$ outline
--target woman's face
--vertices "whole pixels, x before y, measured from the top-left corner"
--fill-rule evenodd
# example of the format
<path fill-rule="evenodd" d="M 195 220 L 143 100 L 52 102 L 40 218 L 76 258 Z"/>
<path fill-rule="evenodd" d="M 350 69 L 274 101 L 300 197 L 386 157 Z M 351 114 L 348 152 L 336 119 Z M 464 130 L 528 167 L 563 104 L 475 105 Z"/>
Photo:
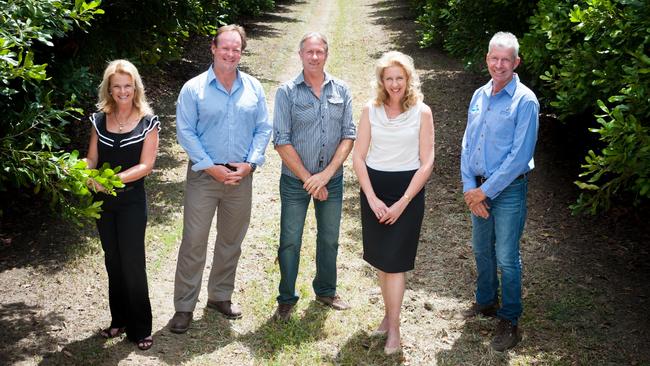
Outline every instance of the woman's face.
<path fill-rule="evenodd" d="M 127 74 L 120 73 L 118 72 L 110 77 L 110 81 L 109 83 L 110 87 L 109 91 L 111 95 L 117 106 L 130 106 L 133 104 L 135 88 L 133 80 L 131 76 Z"/>
<path fill-rule="evenodd" d="M 396 100 L 400 100 L 404 97 L 407 85 L 407 76 L 405 70 L 400 66 L 391 66 L 384 69 L 382 77 L 382 82 L 383 86 L 387 93 L 390 98 Z"/>

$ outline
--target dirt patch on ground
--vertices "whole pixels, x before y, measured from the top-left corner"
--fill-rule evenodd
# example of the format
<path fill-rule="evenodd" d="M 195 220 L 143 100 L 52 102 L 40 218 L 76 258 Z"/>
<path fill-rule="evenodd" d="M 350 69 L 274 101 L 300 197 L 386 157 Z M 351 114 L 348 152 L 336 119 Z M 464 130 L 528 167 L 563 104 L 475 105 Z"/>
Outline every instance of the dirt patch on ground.
<path fill-rule="evenodd" d="M 142 353 L 125 340 L 102 341 L 95 332 L 109 323 L 103 255 L 92 226 L 79 231 L 58 221 L 28 217 L 33 224 L 21 230 L 3 230 L 0 257 L 0 343 L 2 364 L 396 364 L 639 364 L 650 363 L 649 319 L 645 313 L 650 293 L 646 217 L 637 217 L 621 209 L 601 218 L 572 217 L 567 207 L 577 196 L 572 184 L 580 158 L 567 147 L 572 142 L 557 122 L 547 118 L 542 119 L 535 170 L 530 179 L 529 216 L 522 244 L 524 267 L 524 341 L 512 351 L 500 354 L 489 348 L 494 321 L 482 319 L 465 322 L 457 314 L 472 301 L 475 271 L 470 242 L 470 222 L 462 197 L 459 175 L 460 142 L 465 125 L 467 105 L 473 91 L 488 78 L 466 72 L 459 63 L 439 51 L 418 48 L 413 18 L 404 2 L 363 0 L 353 1 L 281 1 L 273 13 L 243 22 L 251 39 L 241 67 L 263 81 L 271 110 L 274 92 L 280 83 L 293 77 L 301 69 L 296 54 L 299 37 L 308 30 L 321 30 L 330 36 L 331 52 L 327 69 L 350 84 L 355 98 L 355 117 L 370 94 L 368 86 L 375 59 L 384 51 L 395 48 L 413 56 L 422 79 L 425 102 L 432 107 L 436 128 L 436 168 L 427 188 L 427 209 L 415 271 L 410 273 L 403 311 L 403 355 L 386 359 L 381 353 L 382 345 L 367 336 L 381 318 L 381 299 L 372 269 L 361 260 L 358 186 L 348 163 L 339 262 L 340 293 L 355 307 L 346 313 L 329 312 L 314 303 L 310 285 L 313 268 L 315 223 L 308 218 L 298 290 L 302 298 L 295 319 L 285 326 L 271 322 L 279 276 L 274 260 L 279 230 L 279 157 L 269 147 L 267 164 L 255 175 L 253 216 L 240 263 L 235 298 L 247 313 L 241 321 L 230 322 L 205 309 L 205 290 L 201 294 L 192 329 L 185 336 L 171 335 L 165 326 L 174 311 L 172 299 L 174 271 L 181 230 L 183 186 L 187 157 L 175 141 L 174 100 L 183 83 L 209 66 L 208 37 L 190 41 L 184 58 L 145 78 L 148 92 L 162 121 L 161 148 L 155 173 L 147 180 L 150 214 L 147 244 L 150 291 L 154 313 L 154 349 Z"/>

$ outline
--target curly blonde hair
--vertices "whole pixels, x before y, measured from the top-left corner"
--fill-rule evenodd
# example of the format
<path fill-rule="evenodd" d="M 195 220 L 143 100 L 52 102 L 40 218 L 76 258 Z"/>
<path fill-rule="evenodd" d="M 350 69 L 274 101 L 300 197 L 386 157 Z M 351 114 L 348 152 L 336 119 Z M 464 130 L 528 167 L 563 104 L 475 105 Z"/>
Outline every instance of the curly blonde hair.
<path fill-rule="evenodd" d="M 388 94 L 385 89 L 383 83 L 383 73 L 386 68 L 394 66 L 399 66 L 405 71 L 407 78 L 406 88 L 404 96 L 401 103 L 401 107 L 405 111 L 414 106 L 419 102 L 423 100 L 423 95 L 420 89 L 420 81 L 419 77 L 415 71 L 414 63 L 412 57 L 398 51 L 390 51 L 383 54 L 381 58 L 377 61 L 375 69 L 375 79 L 372 86 L 376 93 L 373 103 L 377 106 L 384 104 L 388 98 Z"/>
<path fill-rule="evenodd" d="M 141 116 L 153 113 L 152 109 L 146 99 L 143 82 L 137 69 L 129 60 L 119 59 L 110 62 L 106 68 L 103 75 L 103 79 L 98 88 L 98 101 L 96 105 L 97 109 L 108 114 L 114 111 L 116 103 L 110 94 L 110 80 L 112 76 L 118 73 L 128 75 L 131 77 L 134 83 L 134 92 L 133 105 Z"/>

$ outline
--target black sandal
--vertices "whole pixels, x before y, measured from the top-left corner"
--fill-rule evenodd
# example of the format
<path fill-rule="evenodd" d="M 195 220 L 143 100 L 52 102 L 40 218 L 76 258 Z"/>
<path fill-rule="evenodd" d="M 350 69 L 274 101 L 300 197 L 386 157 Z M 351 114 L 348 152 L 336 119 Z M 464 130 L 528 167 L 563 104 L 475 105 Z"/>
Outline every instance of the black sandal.
<path fill-rule="evenodd" d="M 152 347 L 153 343 L 153 339 L 151 336 L 147 336 L 147 337 L 141 339 L 136 342 L 139 349 L 144 351 L 149 349 Z"/>
<path fill-rule="evenodd" d="M 106 339 L 110 339 L 113 338 L 118 337 L 124 333 L 126 329 L 125 327 L 121 327 L 117 328 L 108 327 L 99 331 L 100 336 Z"/>

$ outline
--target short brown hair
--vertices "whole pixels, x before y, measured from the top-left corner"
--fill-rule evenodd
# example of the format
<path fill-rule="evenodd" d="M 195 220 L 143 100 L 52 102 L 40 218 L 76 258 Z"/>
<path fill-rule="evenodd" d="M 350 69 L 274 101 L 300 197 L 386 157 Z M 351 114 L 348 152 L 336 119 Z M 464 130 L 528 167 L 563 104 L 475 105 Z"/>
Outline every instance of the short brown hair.
<path fill-rule="evenodd" d="M 235 24 L 231 24 L 229 25 L 225 25 L 218 28 L 217 32 L 213 38 L 212 43 L 216 46 L 218 46 L 218 36 L 223 33 L 227 32 L 232 31 L 239 33 L 241 40 L 241 51 L 245 50 L 247 43 L 246 37 L 246 33 L 243 27 L 239 25 Z"/>

